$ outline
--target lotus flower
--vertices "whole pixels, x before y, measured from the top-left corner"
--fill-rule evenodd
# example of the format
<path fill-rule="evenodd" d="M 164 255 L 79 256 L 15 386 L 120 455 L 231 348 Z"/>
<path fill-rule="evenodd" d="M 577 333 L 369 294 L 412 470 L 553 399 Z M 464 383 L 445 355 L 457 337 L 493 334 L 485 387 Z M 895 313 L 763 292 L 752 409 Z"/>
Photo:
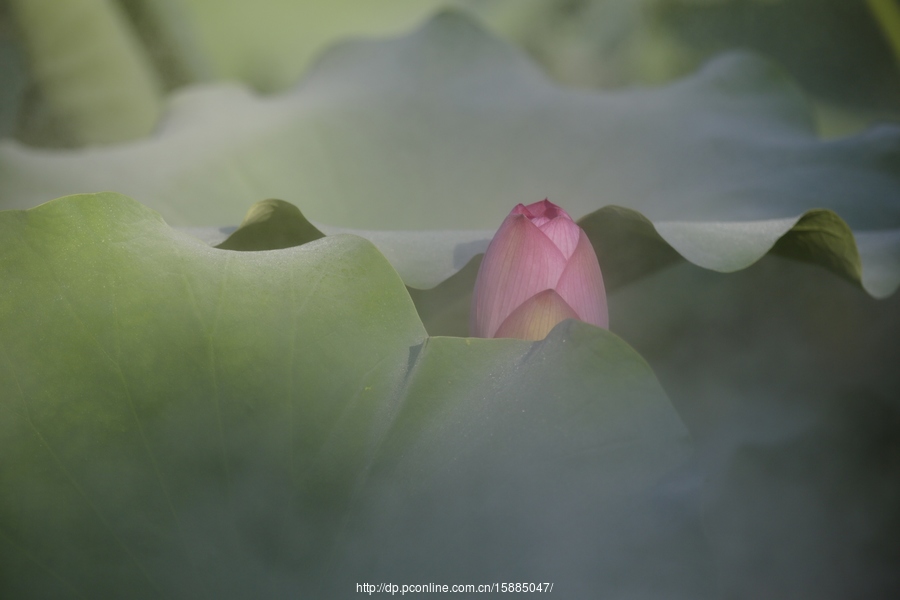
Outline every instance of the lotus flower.
<path fill-rule="evenodd" d="M 562 208 L 546 200 L 528 205 L 518 204 L 503 222 L 488 247 L 476 280 L 470 319 L 470 334 L 476 337 L 507 337 L 535 340 L 544 338 L 556 324 L 568 318 L 574 318 L 605 328 L 609 327 L 605 290 L 597 257 L 585 233 Z"/>

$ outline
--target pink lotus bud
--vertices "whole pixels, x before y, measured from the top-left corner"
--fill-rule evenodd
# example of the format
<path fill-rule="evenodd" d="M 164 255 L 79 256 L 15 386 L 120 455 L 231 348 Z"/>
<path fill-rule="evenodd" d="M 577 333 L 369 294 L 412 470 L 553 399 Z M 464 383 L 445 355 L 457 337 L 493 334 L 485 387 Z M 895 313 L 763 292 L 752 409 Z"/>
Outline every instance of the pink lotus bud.
<path fill-rule="evenodd" d="M 490 243 L 483 260 L 476 281 L 470 318 L 470 334 L 476 337 L 508 337 L 533 340 L 543 339 L 555 325 L 567 318 L 575 318 L 605 328 L 609 327 L 605 290 L 597 257 L 586 235 L 563 209 L 546 200 L 525 206 L 518 204 L 503 222 Z"/>

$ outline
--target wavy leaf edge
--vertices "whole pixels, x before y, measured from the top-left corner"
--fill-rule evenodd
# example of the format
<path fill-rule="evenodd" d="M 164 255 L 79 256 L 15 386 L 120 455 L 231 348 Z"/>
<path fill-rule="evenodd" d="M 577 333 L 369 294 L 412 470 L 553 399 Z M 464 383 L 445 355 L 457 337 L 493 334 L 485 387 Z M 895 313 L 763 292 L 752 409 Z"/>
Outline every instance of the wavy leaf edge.
<path fill-rule="evenodd" d="M 655 223 L 635 209 L 609 204 L 580 218 L 577 222 L 586 232 L 599 258 L 608 290 L 613 290 L 682 260 L 711 271 L 730 273 L 748 268 L 769 254 L 817 265 L 859 287 L 876 299 L 889 298 L 900 286 L 900 270 L 885 264 L 900 256 L 900 230 L 854 232 L 837 213 L 829 209 L 811 209 L 796 217 L 753 221 L 661 221 Z M 486 247 L 492 232 L 488 230 L 452 230 L 435 232 L 385 231 L 367 231 L 316 225 L 309 222 L 298 208 L 287 202 L 268 199 L 254 204 L 239 228 L 191 228 L 186 231 L 218 247 L 239 250 L 267 250 L 287 247 L 283 231 L 296 231 L 292 241 L 296 246 L 324 234 L 350 233 L 368 239 L 385 255 L 409 287 L 422 292 L 432 290 L 458 276 Z M 403 257 L 420 254 L 428 249 L 420 246 L 437 238 L 443 265 L 434 258 L 426 269 Z M 261 229 L 254 247 L 242 246 L 237 242 L 249 227 Z M 266 220 L 258 217 L 267 209 Z M 266 244 L 265 235 L 271 236 L 271 243 Z M 270 210 L 276 203 L 281 210 Z M 873 269 L 866 268 L 871 261 Z"/>

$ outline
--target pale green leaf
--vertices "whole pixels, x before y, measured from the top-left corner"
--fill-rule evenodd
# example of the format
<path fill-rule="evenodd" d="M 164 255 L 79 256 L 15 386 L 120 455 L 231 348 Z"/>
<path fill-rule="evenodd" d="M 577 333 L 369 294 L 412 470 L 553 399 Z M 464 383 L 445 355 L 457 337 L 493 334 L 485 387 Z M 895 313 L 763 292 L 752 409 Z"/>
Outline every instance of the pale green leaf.
<path fill-rule="evenodd" d="M 686 430 L 645 362 L 615 335 L 583 323 L 564 321 L 542 342 L 427 337 L 399 276 L 367 240 L 340 234 L 284 250 L 243 252 L 218 249 L 169 228 L 156 213 L 116 193 L 66 197 L 30 210 L 0 213 L 0 561 L 4 566 L 0 595 L 7 597 L 153 598 L 344 597 L 356 594 L 356 582 L 438 582 L 553 581 L 557 593 L 695 599 L 712 590 L 711 564 L 697 519 L 697 481 L 688 468 L 691 450 Z"/>

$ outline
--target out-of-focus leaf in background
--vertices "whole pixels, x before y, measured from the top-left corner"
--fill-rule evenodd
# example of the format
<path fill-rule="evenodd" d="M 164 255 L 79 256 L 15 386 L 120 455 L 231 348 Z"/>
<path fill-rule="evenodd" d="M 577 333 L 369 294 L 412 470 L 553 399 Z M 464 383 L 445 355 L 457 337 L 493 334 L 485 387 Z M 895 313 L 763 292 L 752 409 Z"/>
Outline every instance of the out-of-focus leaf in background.
<path fill-rule="evenodd" d="M 295 83 L 324 48 L 345 37 L 394 35 L 410 28 L 439 7 L 454 6 L 465 9 L 492 30 L 526 49 L 552 77 L 572 86 L 611 88 L 669 81 L 686 74 L 718 52 L 751 48 L 779 62 L 814 95 L 819 130 L 829 135 L 847 134 L 886 116 L 897 119 L 900 78 L 886 37 L 890 0 L 847 2 L 840 0 L 514 0 L 381 1 L 377 7 L 370 3 L 269 0 L 80 0 L 68 3 L 70 13 L 45 9 L 55 3 L 25 2 L 39 8 L 30 17 L 17 19 L 6 9 L 20 0 L 0 2 L 0 21 L 17 29 L 19 50 L 28 54 L 31 67 L 30 88 L 18 136 L 37 145 L 74 145 L 137 137 L 149 119 L 134 112 L 159 94 L 139 80 L 155 80 L 168 90 L 205 80 L 240 80 L 262 91 L 282 91 Z M 83 96 L 64 73 L 73 69 L 71 55 L 80 55 L 80 72 L 103 77 L 105 86 L 95 99 L 135 113 L 134 122 L 107 123 L 104 135 L 81 133 L 86 117 L 70 110 Z M 58 55 L 59 65 L 47 45 L 35 40 L 59 38 L 71 50 Z M 57 26 L 68 30 L 60 37 Z"/>
<path fill-rule="evenodd" d="M 5 0 L 0 7 L 0 24 L 13 32 L 8 41 L 26 58 L 28 91 L 17 127 L 18 138 L 37 146 L 78 146 L 112 143 L 149 135 L 159 117 L 162 90 L 209 80 L 239 80 L 264 91 L 281 90 L 293 84 L 323 48 L 341 37 L 397 33 L 410 27 L 440 4 L 433 1 L 403 0 L 375 3 L 262 0 L 250 3 L 240 0 L 68 0 L 62 3 L 51 0 Z M 4 115 L 16 114 L 4 108 Z M 0 63 L 4 73 L 11 70 Z"/>
<path fill-rule="evenodd" d="M 809 108 L 799 90 L 775 66 L 748 55 L 722 57 L 688 78 L 664 87 L 613 92 L 574 91 L 551 83 L 520 51 L 501 41 L 460 13 L 443 13 L 413 33 L 390 40 L 346 42 L 326 53 L 299 87 L 281 95 L 260 97 L 234 86 L 203 87 L 175 96 L 156 137 L 132 143 L 88 150 L 47 152 L 8 141 L 0 144 L 0 205 L 23 208 L 74 191 L 122 190 L 159 210 L 170 223 L 180 225 L 236 224 L 250 201 L 273 196 L 294 203 L 316 224 L 374 230 L 480 228 L 496 223 L 516 203 L 549 196 L 577 216 L 613 203 L 640 211 L 683 256 L 701 265 L 726 271 L 744 267 L 770 249 L 808 209 L 830 208 L 856 232 L 863 263 L 879 264 L 878 284 L 868 284 L 873 294 L 888 295 L 900 279 L 900 128 L 887 126 L 841 140 L 820 141 L 814 132 Z M 737 262 L 721 263 L 733 247 L 750 247 Z M 419 253 L 407 252 L 403 261 L 420 261 Z M 435 238 L 424 235 L 420 245 L 435 245 Z M 457 270 L 477 251 L 454 262 Z"/>
<path fill-rule="evenodd" d="M 7 0 L 7 14 L 12 17 L 30 68 L 31 82 L 37 94 L 36 103 L 27 105 L 20 130 L 24 139 L 39 143 L 49 140 L 78 146 L 116 142 L 142 137 L 150 133 L 156 125 L 162 108 L 162 92 L 156 72 L 144 48 L 132 31 L 118 5 L 110 0 L 69 0 L 63 3 L 52 0 Z"/>
<path fill-rule="evenodd" d="M 722 2 L 705 2 L 694 0 L 659 0 L 662 16 L 684 41 L 706 55 L 739 46 L 757 49 L 778 61 L 814 96 L 844 107 L 876 111 L 889 111 L 896 116 L 900 100 L 900 70 L 893 54 L 890 41 L 883 33 L 876 14 L 872 12 L 869 0 L 859 2 L 836 0 L 729 0 Z"/>
<path fill-rule="evenodd" d="M 806 89 L 815 105 L 818 130 L 829 137 L 851 134 L 885 118 L 900 120 L 900 75 L 891 41 L 897 34 L 883 34 L 892 29 L 884 16 L 897 13 L 895 0 L 561 0 L 542 2 L 527 10 L 518 2 L 501 0 L 477 4 L 488 23 L 524 47 L 558 80 L 577 86 L 612 88 L 642 84 L 656 84 L 680 77 L 714 55 L 736 49 L 753 50 L 782 65 Z"/>
<path fill-rule="evenodd" d="M 347 37 L 395 35 L 410 28 L 442 4 L 434 0 L 392 0 L 362 3 L 352 0 L 331 0 L 327 2 L 287 0 L 268 0 L 253 2 L 238 0 L 183 0 L 185 16 L 195 28 L 195 34 L 209 57 L 216 78 L 243 81 L 262 91 L 281 90 L 294 84 L 321 50 L 336 40 Z"/>
<path fill-rule="evenodd" d="M 16 128 L 28 76 L 23 52 L 15 37 L 7 12 L 9 7 L 0 2 L 0 138 L 10 137 L 14 132 Z"/>

